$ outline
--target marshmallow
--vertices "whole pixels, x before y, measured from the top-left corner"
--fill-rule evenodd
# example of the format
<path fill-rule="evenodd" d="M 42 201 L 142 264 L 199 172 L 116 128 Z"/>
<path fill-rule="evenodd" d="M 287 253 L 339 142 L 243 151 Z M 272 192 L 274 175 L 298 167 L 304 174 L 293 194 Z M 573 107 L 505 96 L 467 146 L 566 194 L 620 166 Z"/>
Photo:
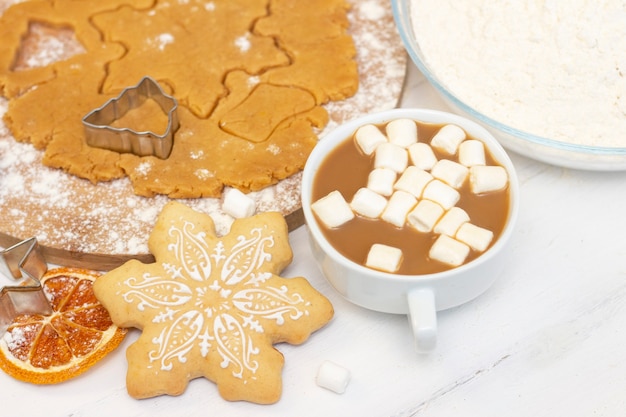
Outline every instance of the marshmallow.
<path fill-rule="evenodd" d="M 464 243 L 460 242 L 449 236 L 442 234 L 437 239 L 431 247 L 429 253 L 430 258 L 452 266 L 458 266 L 464 263 L 471 249 Z"/>
<path fill-rule="evenodd" d="M 408 214 L 407 219 L 408 223 L 418 231 L 424 233 L 432 231 L 434 226 L 445 211 L 440 205 L 430 200 L 421 200 L 413 210 Z"/>
<path fill-rule="evenodd" d="M 399 268 L 403 258 L 403 254 L 401 250 L 397 248 L 382 244 L 373 244 L 368 253 L 365 266 L 371 268 L 388 272 L 396 272 Z"/>
<path fill-rule="evenodd" d="M 387 199 L 368 188 L 360 188 L 355 194 L 350 204 L 350 206 L 354 212 L 368 218 L 376 218 L 380 216 L 387 204 Z"/>
<path fill-rule="evenodd" d="M 386 134 L 390 143 L 406 148 L 412 144 L 417 142 L 417 124 L 412 119 L 397 119 L 388 123 L 386 127 Z"/>
<path fill-rule="evenodd" d="M 429 182 L 433 180 L 433 176 L 428 172 L 414 166 L 408 166 L 398 180 L 393 186 L 393 189 L 405 191 L 413 195 L 417 198 L 421 197 L 424 189 Z"/>
<path fill-rule="evenodd" d="M 476 251 L 482 252 L 486 250 L 493 238 L 493 232 L 488 229 L 482 228 L 471 223 L 463 223 L 457 232 L 456 239 L 466 244 Z"/>
<path fill-rule="evenodd" d="M 422 195 L 422 199 L 428 199 L 440 204 L 444 209 L 448 210 L 455 206 L 460 198 L 460 193 L 455 189 L 438 179 L 435 179 L 426 186 Z"/>
<path fill-rule="evenodd" d="M 412 195 L 403 191 L 395 191 L 389 200 L 387 205 L 381 216 L 382 219 L 400 228 L 404 226 L 408 212 L 417 204 L 417 199 Z"/>
<path fill-rule="evenodd" d="M 437 161 L 437 158 L 431 146 L 425 143 L 419 142 L 409 146 L 408 149 L 409 154 L 412 164 L 421 169 L 428 171 L 432 168 Z"/>
<path fill-rule="evenodd" d="M 335 190 L 311 204 L 311 209 L 318 217 L 321 222 L 329 228 L 336 228 L 353 219 L 355 216 L 350 206 L 339 191 Z"/>
<path fill-rule="evenodd" d="M 463 223 L 468 222 L 470 218 L 466 211 L 459 207 L 451 207 L 441 218 L 434 227 L 433 231 L 438 234 L 445 234 L 449 236 L 455 236 L 459 228 Z"/>
<path fill-rule="evenodd" d="M 370 124 L 359 127 L 355 134 L 356 142 L 359 147 L 363 153 L 367 155 L 371 155 L 381 143 L 385 143 L 388 142 L 387 138 L 375 125 Z"/>
<path fill-rule="evenodd" d="M 334 363 L 329 361 L 324 361 L 317 371 L 316 381 L 317 385 L 321 387 L 332 391 L 339 394 L 343 394 L 345 391 L 350 380 L 351 375 L 349 370 Z"/>
<path fill-rule="evenodd" d="M 395 171 L 389 169 L 383 168 L 378 168 L 371 171 L 368 177 L 367 187 L 373 191 L 383 196 L 390 196 L 393 192 L 394 183 L 396 182 L 397 174 Z"/>
<path fill-rule="evenodd" d="M 432 138 L 430 144 L 435 148 L 450 155 L 456 154 L 459 145 L 465 140 L 466 136 L 465 131 L 458 126 L 449 124 L 442 127 Z"/>
<path fill-rule="evenodd" d="M 498 166 L 474 166 L 469 169 L 470 188 L 473 193 L 478 194 L 502 190 L 507 186 L 508 180 L 508 175 L 504 167 Z"/>
<path fill-rule="evenodd" d="M 228 190 L 225 195 L 222 207 L 223 211 L 235 218 L 243 218 L 252 216 L 256 210 L 256 204 L 254 200 L 239 190 L 234 188 Z"/>
<path fill-rule="evenodd" d="M 431 174 L 436 178 L 446 183 L 455 189 L 459 189 L 465 181 L 469 171 L 467 167 L 456 162 L 447 159 L 443 159 L 438 161 L 432 169 Z"/>
<path fill-rule="evenodd" d="M 398 173 L 403 172 L 406 168 L 408 164 L 408 154 L 406 149 L 402 147 L 389 143 L 381 143 L 376 149 L 374 163 L 374 168 L 385 168 L 390 169 Z"/>
<path fill-rule="evenodd" d="M 459 163 L 468 167 L 479 165 L 485 165 L 486 163 L 484 145 L 481 141 L 472 139 L 470 140 L 466 140 L 459 145 Z"/>

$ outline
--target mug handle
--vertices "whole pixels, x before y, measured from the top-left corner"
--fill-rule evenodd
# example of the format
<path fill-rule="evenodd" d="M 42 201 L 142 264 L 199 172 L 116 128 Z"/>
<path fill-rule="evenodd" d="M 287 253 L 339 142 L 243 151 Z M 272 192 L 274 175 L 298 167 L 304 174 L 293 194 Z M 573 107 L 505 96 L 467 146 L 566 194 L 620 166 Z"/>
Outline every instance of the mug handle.
<path fill-rule="evenodd" d="M 435 295 L 433 289 L 424 288 L 411 290 L 407 293 L 408 311 L 408 317 L 413 333 L 415 341 L 415 345 L 418 352 L 425 353 L 431 352 L 435 348 L 437 341 L 437 320 L 435 302 Z"/>

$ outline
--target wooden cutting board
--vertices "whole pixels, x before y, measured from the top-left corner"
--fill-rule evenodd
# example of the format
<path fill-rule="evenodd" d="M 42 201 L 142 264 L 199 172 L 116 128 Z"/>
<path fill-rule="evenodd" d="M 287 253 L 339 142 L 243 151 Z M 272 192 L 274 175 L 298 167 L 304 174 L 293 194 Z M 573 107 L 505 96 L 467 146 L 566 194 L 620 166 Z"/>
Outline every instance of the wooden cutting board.
<path fill-rule="evenodd" d="M 44 166 L 41 162 L 42 153 L 28 144 L 16 143 L 4 125 L 0 122 L 0 246 L 6 247 L 36 235 L 48 261 L 55 264 L 103 270 L 109 270 L 132 258 L 151 263 L 153 259 L 147 248 L 147 241 L 159 211 L 170 199 L 162 195 L 148 199 L 134 195 L 130 182 L 126 179 L 96 184 Z M 352 98 L 325 106 L 331 116 L 326 132 L 346 120 L 375 111 L 395 107 L 401 95 L 406 71 L 407 56 L 397 33 L 389 2 L 382 0 L 363 2 L 351 0 L 353 7 L 350 13 L 351 32 L 357 48 L 360 84 L 358 93 Z M 284 215 L 291 231 L 304 223 L 300 202 L 300 174 L 296 174 L 276 185 L 250 195 L 256 200 L 258 211 L 280 211 Z M 221 210 L 221 199 L 213 198 L 179 200 L 195 209 L 210 214 L 215 222 L 218 235 L 226 233 L 233 219 Z M 6 111 L 7 102 L 0 97 L 0 116 Z M 12 0 L 0 0 L 0 14 L 7 6 Z"/>

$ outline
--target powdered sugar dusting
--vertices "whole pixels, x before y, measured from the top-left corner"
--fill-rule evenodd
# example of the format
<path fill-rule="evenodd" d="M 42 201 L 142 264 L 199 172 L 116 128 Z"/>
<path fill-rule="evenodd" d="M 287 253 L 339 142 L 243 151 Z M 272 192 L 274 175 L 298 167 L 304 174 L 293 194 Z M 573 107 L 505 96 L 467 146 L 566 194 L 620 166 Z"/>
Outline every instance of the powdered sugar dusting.
<path fill-rule="evenodd" d="M 19 71 L 26 69 L 43 67 L 55 62 L 62 58 L 74 55 L 85 51 L 82 45 L 76 38 L 72 28 L 62 26 L 58 27 L 38 22 L 32 22 L 29 26 L 29 32 L 22 40 L 21 48 L 16 59 L 15 66 L 15 70 Z M 0 13 L 4 9 L 0 3 Z"/>
<path fill-rule="evenodd" d="M 274 144 L 272 144 L 267 147 L 268 151 L 274 155 L 278 155 L 279 154 L 281 150 L 280 147 Z"/>
<path fill-rule="evenodd" d="M 139 164 L 138 165 L 135 169 L 135 171 L 138 175 L 142 175 L 144 176 L 148 175 L 148 174 L 152 168 L 152 164 L 148 161 L 144 161 Z"/>
<path fill-rule="evenodd" d="M 243 53 L 247 52 L 250 49 L 251 45 L 248 35 L 247 34 L 237 38 L 235 41 L 235 46 Z"/>
<path fill-rule="evenodd" d="M 4 237 L 20 239 L 36 236 L 42 245 L 67 251 L 88 254 L 139 256 L 148 254 L 147 240 L 159 213 L 170 199 L 162 195 L 147 198 L 134 195 L 131 183 L 127 178 L 95 185 L 85 180 L 45 166 L 41 163 L 42 153 L 30 145 L 16 142 L 4 124 L 0 122 L 0 230 L 0 246 Z M 326 105 L 331 118 L 328 129 L 335 127 L 343 121 L 377 110 L 395 107 L 400 96 L 405 73 L 406 55 L 394 28 L 393 18 L 388 3 L 382 0 L 352 1 L 353 8 L 349 15 L 352 26 L 351 31 L 357 47 L 361 87 L 355 96 L 347 100 Z M 301 172 L 270 187 L 248 194 L 256 202 L 257 212 L 277 211 L 288 217 L 299 211 Z M 221 197 L 178 200 L 198 211 L 209 214 L 215 223 L 217 236 L 227 234 L 234 219 L 223 211 Z M 146 173 L 153 167 L 146 161 L 137 167 L 136 174 Z M 0 97 L 0 118 L 7 111 L 7 101 Z M 208 2 L 205 7 L 211 11 L 216 5 Z M 212 175 L 207 171 L 199 175 Z M 202 155 L 190 155 L 197 158 Z"/>
<path fill-rule="evenodd" d="M 384 7 L 379 3 L 375 1 L 366 1 L 361 3 L 361 12 L 363 16 L 367 19 L 371 21 L 385 19 L 386 15 L 386 11 Z"/>
<path fill-rule="evenodd" d="M 169 201 L 168 197 L 160 195 L 149 198 L 134 195 L 129 179 L 123 179 L 94 185 L 84 180 L 55 169 L 44 166 L 41 161 L 43 153 L 35 149 L 29 144 L 19 143 L 9 136 L 5 126 L 0 123 L 0 210 L 3 215 L 0 219 L 0 230 L 15 238 L 22 239 L 35 235 L 44 246 L 58 247 L 71 252 L 116 255 L 142 255 L 148 253 L 147 239 L 162 208 Z M 300 177 L 296 175 L 262 191 L 250 193 L 260 211 L 278 211 L 287 216 L 299 209 Z M 212 198 L 182 200 L 182 202 L 199 211 L 209 214 L 215 222 L 217 234 L 221 236 L 227 233 L 234 219 L 222 210 L 221 199 Z M 0 98 L 0 116 L 6 111 L 7 101 Z M 138 170 L 149 169 L 150 165 L 139 166 Z M 208 172 L 201 175 L 212 175 Z"/>
<path fill-rule="evenodd" d="M 352 9 L 349 14 L 351 25 L 350 31 L 356 45 L 360 79 L 359 91 L 354 96 L 347 100 L 329 103 L 325 106 L 331 115 L 326 131 L 336 127 L 344 121 L 372 112 L 385 110 L 396 107 L 402 90 L 406 67 L 406 54 L 395 30 L 395 24 L 388 2 L 377 0 L 368 0 L 362 1 L 352 0 Z"/>
<path fill-rule="evenodd" d="M 162 51 L 164 50 L 166 46 L 173 43 L 174 41 L 174 37 L 172 34 L 168 33 L 163 33 L 158 36 L 154 39 L 148 39 L 147 41 L 150 46 L 153 46 L 157 48 Z"/>
<path fill-rule="evenodd" d="M 248 86 L 252 87 L 259 84 L 260 80 L 261 79 L 257 76 L 250 76 L 248 79 Z"/>
<path fill-rule="evenodd" d="M 213 177 L 214 177 L 214 173 L 207 169 L 199 169 L 194 172 L 195 176 L 201 180 L 207 180 Z"/>
<path fill-rule="evenodd" d="M 26 337 L 25 326 L 17 326 L 10 330 L 6 332 L 3 339 L 7 346 L 10 351 L 14 351 L 18 350 L 26 345 L 28 341 Z"/>

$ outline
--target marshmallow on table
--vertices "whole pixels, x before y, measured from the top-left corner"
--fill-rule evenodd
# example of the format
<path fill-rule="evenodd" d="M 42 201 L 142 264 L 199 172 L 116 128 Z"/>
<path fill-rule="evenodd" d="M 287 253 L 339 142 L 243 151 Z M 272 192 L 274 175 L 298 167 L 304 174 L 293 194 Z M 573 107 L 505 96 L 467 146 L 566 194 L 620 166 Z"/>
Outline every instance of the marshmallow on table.
<path fill-rule="evenodd" d="M 470 218 L 466 211 L 459 207 L 451 207 L 441 218 L 434 227 L 433 231 L 438 234 L 445 234 L 449 236 L 455 236 L 460 226 L 464 223 L 470 221 Z"/>
<path fill-rule="evenodd" d="M 422 195 L 422 199 L 428 199 L 438 203 L 446 210 L 452 209 L 460 199 L 460 193 L 454 188 L 438 179 L 435 179 L 426 186 Z"/>
<path fill-rule="evenodd" d="M 410 157 L 410 159 L 413 165 L 421 169 L 428 171 L 434 166 L 437 161 L 437 158 L 431 146 L 425 143 L 419 142 L 409 146 L 407 149 Z"/>
<path fill-rule="evenodd" d="M 382 143 L 376 148 L 374 162 L 374 168 L 385 168 L 390 169 L 398 173 L 403 172 L 406 168 L 408 164 L 408 154 L 406 149 L 400 146 L 388 143 Z"/>
<path fill-rule="evenodd" d="M 473 193 L 478 194 L 498 191 L 503 189 L 507 186 L 508 180 L 508 175 L 506 169 L 501 166 L 472 166 L 469 170 L 470 189 Z"/>
<path fill-rule="evenodd" d="M 449 124 L 442 127 L 433 137 L 430 142 L 431 146 L 444 152 L 450 155 L 455 155 L 459 146 L 465 139 L 466 137 L 465 131 L 457 125 Z"/>
<path fill-rule="evenodd" d="M 417 142 L 417 126 L 416 122 L 410 119 L 397 119 L 390 122 L 386 125 L 386 134 L 390 143 L 406 148 L 412 144 Z"/>
<path fill-rule="evenodd" d="M 442 215 L 443 215 L 444 211 L 443 207 L 436 203 L 430 200 L 421 200 L 413 210 L 408 214 L 407 219 L 408 223 L 416 229 L 417 231 L 425 233 L 432 231 L 434 226 Z"/>
<path fill-rule="evenodd" d="M 485 251 L 493 239 L 493 232 L 487 229 L 480 227 L 468 222 L 461 225 L 456 234 L 456 239 L 466 244 L 473 249 L 480 252 Z"/>
<path fill-rule="evenodd" d="M 442 159 L 437 162 L 431 171 L 432 176 L 441 180 L 456 189 L 459 189 L 464 183 L 469 171 L 467 167 L 456 162 L 446 159 Z"/>
<path fill-rule="evenodd" d="M 387 199 L 381 195 L 368 188 L 360 188 L 355 194 L 352 199 L 350 206 L 354 212 L 368 218 L 376 218 L 381 215 L 387 204 Z"/>
<path fill-rule="evenodd" d="M 324 361 L 320 366 L 316 378 L 316 382 L 318 386 L 325 388 L 339 394 L 344 393 L 350 380 L 351 375 L 349 370 L 341 366 L 329 361 Z"/>
<path fill-rule="evenodd" d="M 255 201 L 239 190 L 234 188 L 229 190 L 225 195 L 222 207 L 223 211 L 235 218 L 243 218 L 251 216 L 256 212 L 256 205 Z"/>
<path fill-rule="evenodd" d="M 387 138 L 380 130 L 377 126 L 370 124 L 359 127 L 355 134 L 356 142 L 359 147 L 363 153 L 367 155 L 371 155 L 381 143 L 389 142 Z"/>
<path fill-rule="evenodd" d="M 383 220 L 388 222 L 399 228 L 403 227 L 406 221 L 406 218 L 409 212 L 417 203 L 417 199 L 412 195 L 404 191 L 395 191 L 392 195 L 388 202 L 386 207 L 381 216 Z"/>
<path fill-rule="evenodd" d="M 400 267 L 403 257 L 401 249 L 378 243 L 372 245 L 368 253 L 365 265 L 367 267 L 392 273 L 397 271 Z"/>
<path fill-rule="evenodd" d="M 373 191 L 383 196 L 389 196 L 393 193 L 394 189 L 394 183 L 396 182 L 397 174 L 396 172 L 390 169 L 384 168 L 376 168 L 371 171 L 368 177 L 367 187 Z"/>
<path fill-rule="evenodd" d="M 467 245 L 447 235 L 441 234 L 431 247 L 429 253 L 429 257 L 451 266 L 459 266 L 464 263 L 470 251 L 470 247 Z"/>
<path fill-rule="evenodd" d="M 433 176 L 429 172 L 412 165 L 407 167 L 398 180 L 393 186 L 394 189 L 408 192 L 418 198 L 421 197 L 424 189 L 429 182 L 433 180 Z"/>
<path fill-rule="evenodd" d="M 481 141 L 473 139 L 469 139 L 471 140 L 466 140 L 459 145 L 459 156 L 458 154 L 459 163 L 467 167 L 478 165 L 486 165 L 486 162 L 484 145 Z"/>
<path fill-rule="evenodd" d="M 311 209 L 318 217 L 323 224 L 330 228 L 338 227 L 347 222 L 353 219 L 355 215 L 350 206 L 339 191 L 335 190 L 311 204 Z"/>

